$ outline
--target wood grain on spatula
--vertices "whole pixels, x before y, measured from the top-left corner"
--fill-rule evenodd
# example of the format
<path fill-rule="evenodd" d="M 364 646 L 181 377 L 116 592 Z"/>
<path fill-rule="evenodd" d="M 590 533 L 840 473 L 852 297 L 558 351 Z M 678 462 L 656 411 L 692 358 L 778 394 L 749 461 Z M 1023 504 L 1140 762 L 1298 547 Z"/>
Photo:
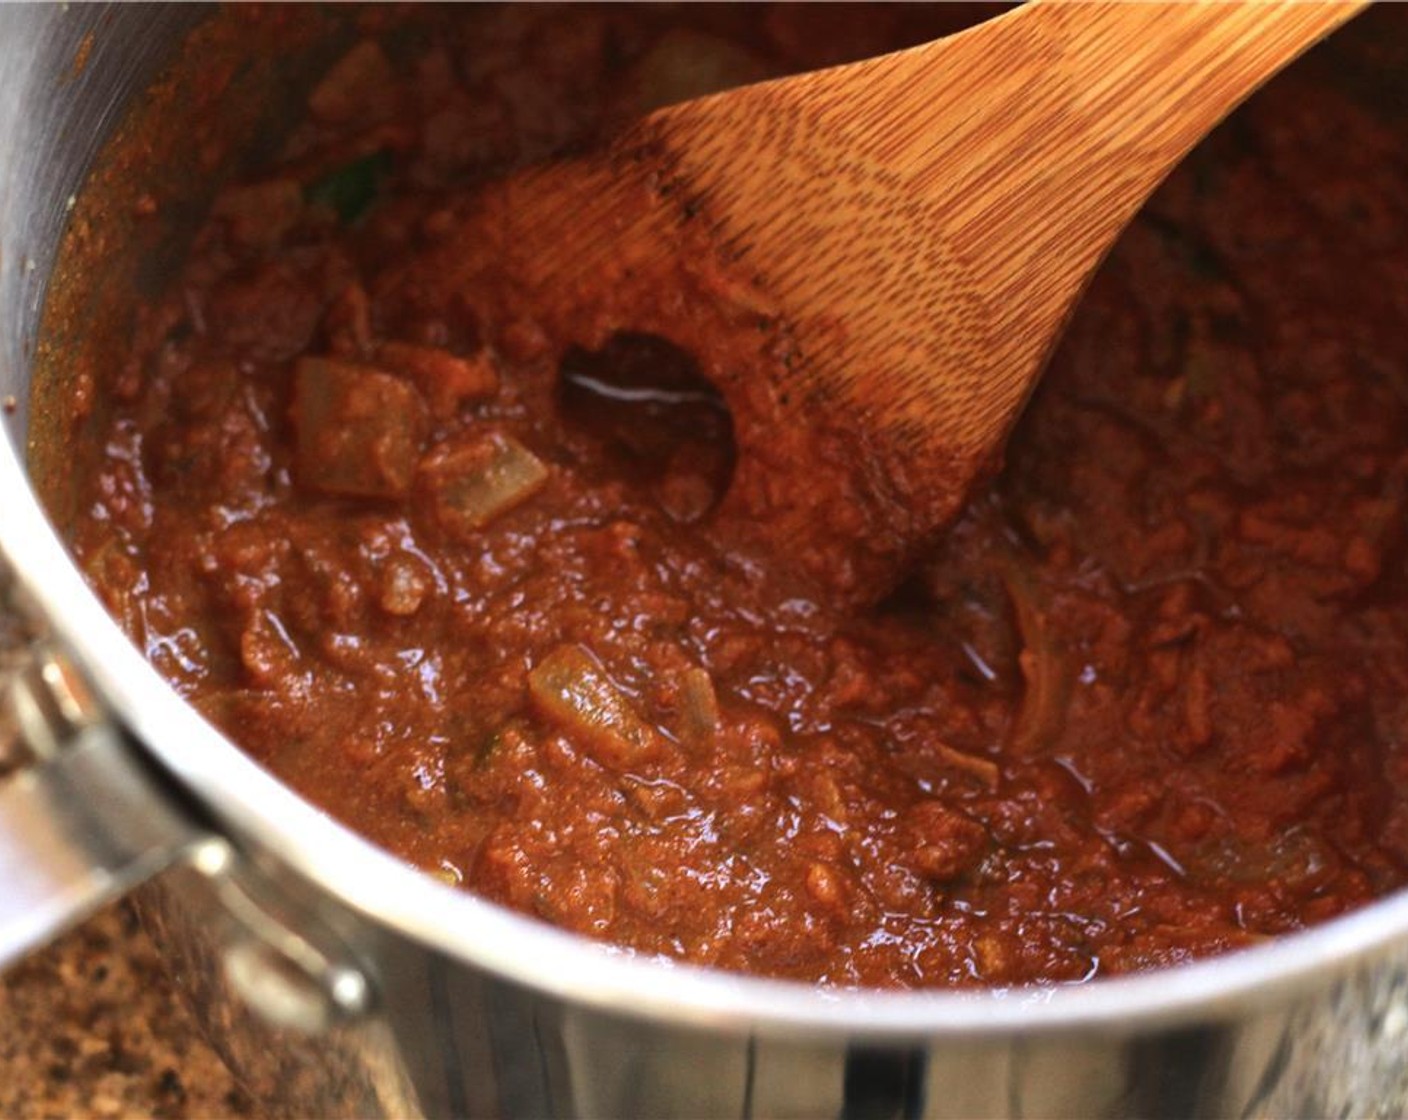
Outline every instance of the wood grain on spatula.
<path fill-rule="evenodd" d="M 734 481 L 714 520 L 731 544 L 770 550 L 837 594 L 859 602 L 882 595 L 907 556 L 952 518 L 975 483 L 998 468 L 1005 439 L 1090 274 L 1147 196 L 1193 145 L 1268 77 L 1363 6 L 1349 3 L 1034 3 L 950 38 L 868 61 L 740 89 L 659 110 L 639 122 L 602 153 L 536 168 L 486 190 L 420 267 L 455 276 L 476 299 L 541 310 L 531 325 L 551 346 L 599 346 L 617 330 L 654 332 L 694 351 L 731 406 L 739 455 Z"/>

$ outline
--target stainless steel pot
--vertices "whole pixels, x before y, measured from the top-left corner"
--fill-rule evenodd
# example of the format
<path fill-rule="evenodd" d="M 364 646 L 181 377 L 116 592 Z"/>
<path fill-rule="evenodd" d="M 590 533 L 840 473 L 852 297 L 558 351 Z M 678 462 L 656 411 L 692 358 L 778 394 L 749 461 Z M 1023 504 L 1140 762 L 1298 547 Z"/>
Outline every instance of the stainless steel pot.
<path fill-rule="evenodd" d="M 141 5 L 65 6 L 0 6 L 0 397 L 8 398 L 0 443 L 0 677 L 0 822 L 0 966 L 13 960 L 98 904 L 163 870 L 144 896 L 151 924 L 216 1043 L 270 1110 L 307 1115 L 838 1116 L 1401 1115 L 1408 1111 L 1408 895 L 1399 895 L 1307 933 L 1191 967 L 1081 987 L 969 994 L 832 992 L 629 958 L 441 886 L 362 841 L 283 788 L 184 705 L 130 645 L 84 584 L 34 498 L 24 464 L 35 341 L 46 285 L 75 190 L 126 101 L 204 11 Z"/>

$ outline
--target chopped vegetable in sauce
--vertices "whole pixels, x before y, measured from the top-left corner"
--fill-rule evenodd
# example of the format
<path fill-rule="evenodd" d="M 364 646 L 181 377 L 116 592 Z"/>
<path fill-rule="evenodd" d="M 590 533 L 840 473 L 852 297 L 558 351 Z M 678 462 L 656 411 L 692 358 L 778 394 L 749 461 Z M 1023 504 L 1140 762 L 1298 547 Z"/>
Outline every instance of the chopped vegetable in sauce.
<path fill-rule="evenodd" d="M 660 750 L 662 741 L 658 733 L 644 721 L 605 672 L 597 660 L 579 646 L 564 646 L 554 651 L 529 673 L 529 694 L 534 704 L 545 716 L 571 734 L 603 765 L 621 771 L 645 763 Z"/>
<path fill-rule="evenodd" d="M 696 667 L 689 667 L 681 673 L 681 707 L 679 739 L 689 746 L 711 747 L 719 730 L 721 721 L 717 697 L 712 680 L 707 671 Z"/>
<path fill-rule="evenodd" d="M 308 203 L 330 209 L 344 226 L 354 224 L 365 215 L 377 198 L 381 185 L 391 168 L 391 157 L 386 151 L 378 151 L 348 163 L 308 185 L 304 193 Z"/>
<path fill-rule="evenodd" d="M 404 381 L 377 370 L 320 358 L 303 358 L 297 363 L 293 408 L 298 437 L 299 478 L 309 487 L 335 494 L 364 497 L 397 497 L 406 494 L 414 476 L 426 428 L 425 406 L 413 386 Z"/>
<path fill-rule="evenodd" d="M 511 436 L 495 433 L 463 443 L 444 444 L 429 455 L 421 468 L 424 485 L 432 495 L 439 525 L 452 535 L 469 536 L 528 499 L 548 481 L 548 468 Z"/>

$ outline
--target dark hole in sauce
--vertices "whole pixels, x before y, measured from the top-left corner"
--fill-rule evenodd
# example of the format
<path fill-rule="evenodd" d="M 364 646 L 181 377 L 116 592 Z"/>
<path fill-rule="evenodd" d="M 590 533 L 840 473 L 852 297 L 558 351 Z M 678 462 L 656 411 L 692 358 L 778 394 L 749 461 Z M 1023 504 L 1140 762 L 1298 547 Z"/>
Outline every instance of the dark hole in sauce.
<path fill-rule="evenodd" d="M 728 489 L 736 456 L 732 420 L 721 394 L 702 374 L 694 358 L 680 347 L 656 335 L 623 332 L 612 336 L 599 351 L 572 346 L 561 359 L 557 392 L 559 407 L 569 422 L 598 440 L 608 468 L 652 490 L 663 509 L 678 522 L 694 522 L 709 514 Z"/>

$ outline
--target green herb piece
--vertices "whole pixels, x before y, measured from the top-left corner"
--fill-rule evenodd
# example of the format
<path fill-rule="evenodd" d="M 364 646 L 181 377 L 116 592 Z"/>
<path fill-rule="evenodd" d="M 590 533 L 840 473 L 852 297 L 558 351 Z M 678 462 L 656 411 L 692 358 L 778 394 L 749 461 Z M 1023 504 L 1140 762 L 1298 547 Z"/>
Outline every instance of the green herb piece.
<path fill-rule="evenodd" d="M 326 207 L 334 212 L 342 224 L 351 225 L 361 218 L 375 201 L 382 183 L 391 171 L 392 158 L 389 152 L 381 150 L 349 163 L 305 187 L 305 197 L 308 203 Z"/>

